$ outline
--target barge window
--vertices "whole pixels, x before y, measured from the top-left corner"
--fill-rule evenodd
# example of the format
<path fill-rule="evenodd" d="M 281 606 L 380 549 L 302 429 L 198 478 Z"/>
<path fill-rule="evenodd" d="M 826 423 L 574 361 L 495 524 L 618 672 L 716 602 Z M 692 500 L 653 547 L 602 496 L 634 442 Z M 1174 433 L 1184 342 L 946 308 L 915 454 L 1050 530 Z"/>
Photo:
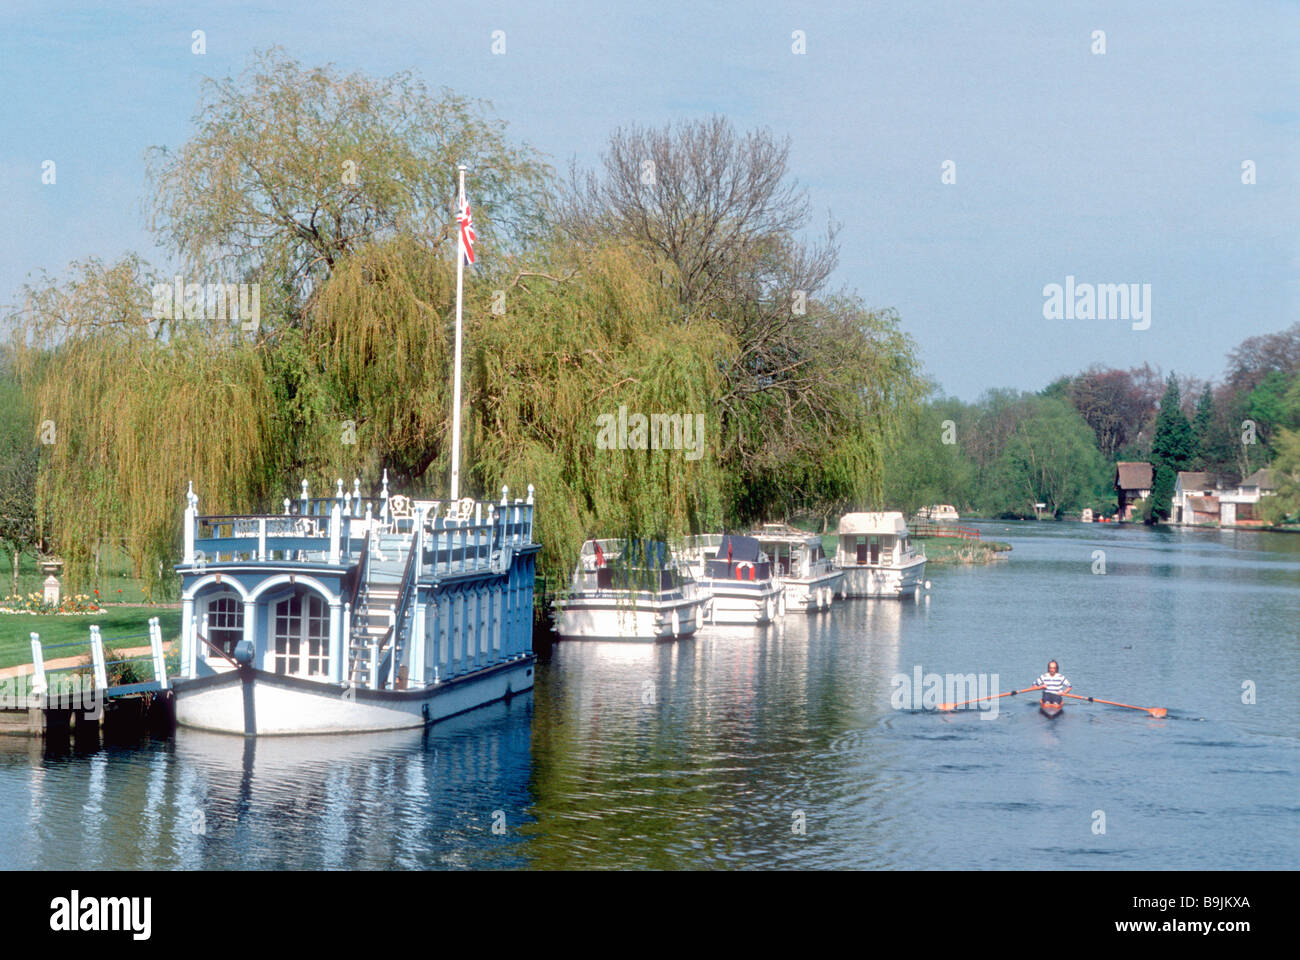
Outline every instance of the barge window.
<path fill-rule="evenodd" d="M 313 593 L 300 592 L 275 604 L 274 633 L 275 673 L 309 677 L 327 675 L 329 671 L 329 608 L 324 599 Z"/>
<path fill-rule="evenodd" d="M 215 598 L 209 601 L 207 606 L 208 624 L 208 638 L 212 644 L 225 652 L 227 656 L 233 657 L 235 647 L 243 636 L 243 605 L 238 597 L 227 594 Z M 208 650 L 208 656 L 215 656 Z"/>

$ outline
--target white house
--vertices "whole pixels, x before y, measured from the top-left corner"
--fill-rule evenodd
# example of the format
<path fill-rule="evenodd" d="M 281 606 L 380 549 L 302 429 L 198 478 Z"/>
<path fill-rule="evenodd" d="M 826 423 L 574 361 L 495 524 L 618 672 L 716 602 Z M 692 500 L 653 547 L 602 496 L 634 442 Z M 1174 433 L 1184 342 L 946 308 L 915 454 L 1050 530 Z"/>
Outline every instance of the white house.
<path fill-rule="evenodd" d="M 1221 525 L 1227 526 L 1238 525 L 1258 525 L 1264 522 L 1258 507 L 1261 498 L 1275 492 L 1276 486 L 1270 470 L 1262 468 L 1241 480 L 1234 490 L 1225 490 L 1219 494 Z"/>
<path fill-rule="evenodd" d="M 1179 524 L 1220 523 L 1220 484 L 1206 472 L 1180 471 L 1177 475 L 1171 508 L 1170 521 Z"/>

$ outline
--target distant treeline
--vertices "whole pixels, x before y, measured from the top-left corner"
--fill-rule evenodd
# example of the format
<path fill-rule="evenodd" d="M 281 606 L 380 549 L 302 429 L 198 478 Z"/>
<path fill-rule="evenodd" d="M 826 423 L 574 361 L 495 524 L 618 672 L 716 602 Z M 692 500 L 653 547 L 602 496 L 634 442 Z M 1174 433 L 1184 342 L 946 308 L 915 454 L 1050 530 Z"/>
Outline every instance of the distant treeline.
<path fill-rule="evenodd" d="M 1223 381 L 1212 383 L 1171 375 L 1165 379 L 1149 365 L 1125 370 L 1098 366 L 1058 379 L 1037 394 L 993 389 L 971 404 L 933 394 L 914 411 L 885 475 L 884 501 L 910 511 L 933 503 L 952 503 L 963 511 L 1003 517 L 1034 516 L 1037 502 L 1056 515 L 1088 508 L 1109 515 L 1118 508 L 1113 483 L 1117 461 L 1146 461 L 1157 467 L 1156 490 L 1148 506 L 1160 520 L 1167 516 L 1174 475 L 1180 470 L 1202 470 L 1231 483 L 1269 466 L 1279 486 L 1279 496 L 1265 498 L 1266 515 L 1275 520 L 1300 512 L 1300 326 L 1299 322 L 1284 332 L 1248 338 L 1230 352 Z"/>

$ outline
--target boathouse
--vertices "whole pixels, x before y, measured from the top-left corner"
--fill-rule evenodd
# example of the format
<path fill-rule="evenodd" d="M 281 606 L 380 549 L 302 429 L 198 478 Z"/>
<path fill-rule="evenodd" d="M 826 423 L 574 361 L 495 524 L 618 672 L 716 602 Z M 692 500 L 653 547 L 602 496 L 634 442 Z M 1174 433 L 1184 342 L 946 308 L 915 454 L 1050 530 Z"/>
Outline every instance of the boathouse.
<path fill-rule="evenodd" d="M 1149 462 L 1134 462 L 1122 461 L 1117 463 L 1114 485 L 1118 501 L 1118 516 L 1121 521 L 1128 521 L 1132 519 L 1133 505 L 1138 501 L 1146 499 L 1151 493 L 1153 485 L 1153 468 Z"/>

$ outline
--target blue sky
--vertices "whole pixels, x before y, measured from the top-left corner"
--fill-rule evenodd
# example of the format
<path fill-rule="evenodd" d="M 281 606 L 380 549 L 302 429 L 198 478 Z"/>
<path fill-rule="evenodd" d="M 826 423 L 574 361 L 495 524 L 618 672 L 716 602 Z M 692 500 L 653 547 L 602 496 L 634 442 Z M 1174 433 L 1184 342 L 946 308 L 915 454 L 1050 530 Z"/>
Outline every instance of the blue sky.
<path fill-rule="evenodd" d="M 9 0 L 0 13 L 0 302 L 12 302 L 23 279 L 40 267 L 58 273 L 73 259 L 138 251 L 162 268 L 169 264 L 143 225 L 144 150 L 185 140 L 201 77 L 239 72 L 253 50 L 279 45 L 299 60 L 382 74 L 413 68 L 427 83 L 490 100 L 515 135 L 549 155 L 557 166 L 594 163 L 611 129 L 723 113 L 742 128 L 762 126 L 792 138 L 791 163 L 821 220 L 828 209 L 843 225 L 838 284 L 856 291 L 871 305 L 898 309 L 929 373 L 950 393 L 968 400 L 995 385 L 1031 389 L 1095 362 L 1124 367 L 1145 362 L 1204 378 L 1222 374 L 1225 353 L 1246 336 L 1279 330 L 1297 320 L 1300 284 L 1300 3 L 1041 3 L 800 4 L 763 2 L 547 3 L 125 3 L 112 7 Z M 1136 332 L 1126 320 L 1044 320 L 1043 286 L 1077 282 L 1151 284 L 1151 327 Z M 491 54 L 492 31 L 506 31 L 506 55 Z M 207 54 L 190 52 L 194 29 L 206 31 Z M 57 183 L 41 184 L 42 162 L 57 163 Z M 806 33 L 806 55 L 791 53 L 795 29 Z M 1255 162 L 1257 183 L 1242 184 L 1244 160 Z M 1105 30 L 1106 53 L 1092 53 L 1094 30 Z M 956 184 L 940 182 L 946 160 L 956 163 Z"/>

